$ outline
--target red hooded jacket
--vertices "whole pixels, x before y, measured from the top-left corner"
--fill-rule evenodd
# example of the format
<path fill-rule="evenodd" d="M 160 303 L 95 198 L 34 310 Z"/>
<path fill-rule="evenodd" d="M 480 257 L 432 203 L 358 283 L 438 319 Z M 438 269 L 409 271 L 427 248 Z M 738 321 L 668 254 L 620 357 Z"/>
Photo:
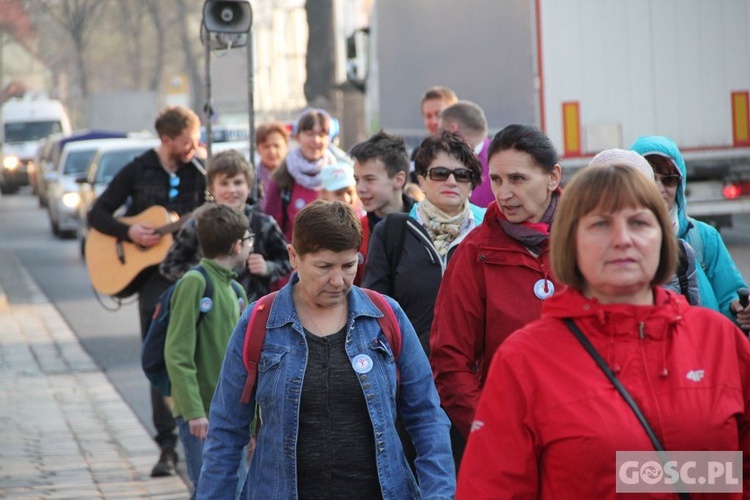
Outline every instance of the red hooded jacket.
<path fill-rule="evenodd" d="M 451 419 L 464 436 L 468 435 L 475 410 L 492 356 L 501 343 L 514 331 L 540 317 L 543 300 L 534 295 L 534 286 L 540 279 L 550 279 L 559 291 L 560 286 L 552 276 L 547 245 L 537 258 L 523 246 L 505 233 L 498 221 L 499 209 L 494 201 L 489 206 L 483 223 L 469 234 L 459 246 L 452 257 L 442 281 L 437 299 L 431 334 L 431 365 L 442 404 Z"/>
<path fill-rule="evenodd" d="M 542 318 L 513 334 L 500 348 L 491 365 L 462 462 L 456 499 L 551 498 L 615 498 L 616 451 L 652 451 L 654 447 L 629 406 L 562 321 L 566 316 L 573 319 L 633 397 L 666 450 L 679 451 L 706 450 L 743 451 L 744 490 L 750 493 L 750 444 L 747 417 L 750 401 L 750 344 L 738 328 L 719 313 L 704 308 L 688 306 L 683 296 L 655 287 L 653 307 L 618 304 L 603 305 L 569 288 L 545 302 Z M 650 498 L 676 498 L 675 494 L 653 494 Z"/>

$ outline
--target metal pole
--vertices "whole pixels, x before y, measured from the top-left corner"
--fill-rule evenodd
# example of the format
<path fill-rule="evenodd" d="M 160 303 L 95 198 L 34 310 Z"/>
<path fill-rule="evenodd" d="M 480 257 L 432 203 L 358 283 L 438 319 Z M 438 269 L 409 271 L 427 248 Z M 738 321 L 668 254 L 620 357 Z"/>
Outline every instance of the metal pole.
<path fill-rule="evenodd" d="M 258 167 L 255 160 L 255 142 L 254 109 L 254 68 L 253 45 L 252 27 L 250 27 L 247 34 L 246 50 L 247 54 L 247 70 L 248 104 L 248 114 L 249 128 L 248 132 L 249 150 L 249 160 L 253 168 L 255 183 L 254 181 L 251 195 L 255 203 L 259 202 L 258 196 L 259 192 L 258 185 Z"/>
<path fill-rule="evenodd" d="M 210 56 L 211 50 L 211 34 L 203 24 L 202 29 L 205 36 L 204 40 L 205 56 L 205 74 L 206 96 L 205 114 L 207 118 L 205 127 L 206 133 L 207 162 L 211 159 L 212 139 L 212 125 L 213 111 L 212 100 Z"/>

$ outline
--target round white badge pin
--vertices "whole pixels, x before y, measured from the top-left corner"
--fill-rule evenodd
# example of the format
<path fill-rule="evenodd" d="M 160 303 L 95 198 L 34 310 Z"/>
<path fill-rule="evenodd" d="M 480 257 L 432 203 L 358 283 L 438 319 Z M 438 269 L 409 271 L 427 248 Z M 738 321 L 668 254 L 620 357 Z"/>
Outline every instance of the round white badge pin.
<path fill-rule="evenodd" d="M 205 297 L 200 301 L 200 305 L 199 308 L 201 312 L 205 313 L 211 310 L 213 304 L 211 298 Z"/>
<path fill-rule="evenodd" d="M 355 372 L 362 374 L 370 372 L 373 367 L 373 361 L 371 357 L 365 354 L 359 354 L 353 358 L 352 363 Z"/>
<path fill-rule="evenodd" d="M 554 284 L 549 280 L 543 279 L 539 279 L 534 285 L 534 293 L 539 299 L 544 300 L 550 297 L 554 294 L 555 290 Z"/>

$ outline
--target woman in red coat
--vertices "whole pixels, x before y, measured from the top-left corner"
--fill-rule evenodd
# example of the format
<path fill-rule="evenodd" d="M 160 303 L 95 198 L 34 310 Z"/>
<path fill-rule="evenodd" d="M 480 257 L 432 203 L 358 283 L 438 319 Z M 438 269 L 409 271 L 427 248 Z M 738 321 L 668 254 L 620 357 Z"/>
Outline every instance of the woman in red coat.
<path fill-rule="evenodd" d="M 551 239 L 551 261 L 556 277 L 568 287 L 545 302 L 541 318 L 511 335 L 499 349 L 492 362 L 474 420 L 462 464 L 456 498 L 615 498 L 617 474 L 616 451 L 654 451 L 657 446 L 624 398 L 563 320 L 572 320 L 634 400 L 665 451 L 743 451 L 744 489 L 750 492 L 750 440 L 747 417 L 750 400 L 750 343 L 733 323 L 715 311 L 688 305 L 684 297 L 660 288 L 676 268 L 677 248 L 668 212 L 653 182 L 628 166 L 614 165 L 582 169 L 568 185 L 558 208 Z"/>
<path fill-rule="evenodd" d="M 548 254 L 548 235 L 560 191 L 561 169 L 556 151 L 550 140 L 536 127 L 524 125 L 510 125 L 496 134 L 489 147 L 489 174 L 495 199 L 489 206 L 482 224 L 467 235 L 452 257 L 440 286 L 431 333 L 431 362 L 442 405 L 462 435 L 467 437 L 492 355 L 509 334 L 540 316 L 542 302 L 553 294 L 557 286 L 550 269 Z M 462 447 L 454 437 L 454 454 L 459 460 Z"/>

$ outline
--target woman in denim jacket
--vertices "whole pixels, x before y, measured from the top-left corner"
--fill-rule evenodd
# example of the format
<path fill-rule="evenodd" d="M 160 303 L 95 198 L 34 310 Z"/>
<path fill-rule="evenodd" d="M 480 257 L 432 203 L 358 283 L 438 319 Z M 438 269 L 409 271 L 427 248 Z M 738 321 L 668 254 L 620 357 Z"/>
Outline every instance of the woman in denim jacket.
<path fill-rule="evenodd" d="M 362 290 L 352 284 L 357 268 L 362 231 L 358 216 L 344 203 L 316 201 L 302 209 L 296 217 L 293 243 L 288 248 L 294 273 L 289 283 L 280 290 L 271 307 L 259 367 L 256 391 L 248 405 L 240 402 L 247 373 L 243 361 L 243 344 L 253 305 L 245 311 L 230 340 L 209 416 L 209 432 L 205 446 L 198 498 L 235 498 L 238 479 L 236 474 L 244 446 L 251 440 L 250 424 L 257 404 L 262 421 L 243 494 L 244 498 L 283 499 L 306 498 L 410 499 L 421 498 L 453 498 L 455 483 L 448 420 L 440 405 L 428 362 L 412 326 L 395 300 L 387 299 L 398 320 L 402 337 L 401 353 L 397 361 L 377 320 L 382 314 Z M 402 418 L 418 452 L 415 464 L 419 484 L 407 463 L 395 425 L 397 414 Z"/>

